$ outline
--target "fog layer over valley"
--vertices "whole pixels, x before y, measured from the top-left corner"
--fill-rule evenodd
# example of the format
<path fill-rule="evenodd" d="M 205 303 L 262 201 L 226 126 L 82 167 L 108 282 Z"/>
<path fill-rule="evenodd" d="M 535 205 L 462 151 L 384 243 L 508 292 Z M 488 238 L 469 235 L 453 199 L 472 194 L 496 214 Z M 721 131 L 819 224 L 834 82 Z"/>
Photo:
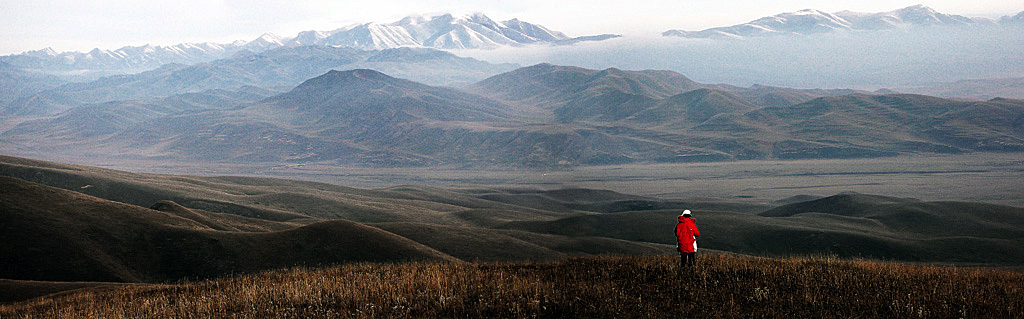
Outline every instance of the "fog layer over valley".
<path fill-rule="evenodd" d="M 783 35 L 737 39 L 696 39 L 647 35 L 636 35 L 603 41 L 551 48 L 506 48 L 494 50 L 469 50 L 456 52 L 488 61 L 505 61 L 527 65 L 544 62 L 598 69 L 613 67 L 638 70 L 645 69 L 674 70 L 704 83 L 726 83 L 743 86 L 756 84 L 802 88 L 851 88 L 866 89 L 919 87 L 967 79 L 1024 77 L 1024 61 L 1018 52 L 1024 52 L 1024 24 L 999 26 L 981 25 L 966 27 L 909 27 L 890 30 L 866 31 L 855 30 L 806 35 Z"/>

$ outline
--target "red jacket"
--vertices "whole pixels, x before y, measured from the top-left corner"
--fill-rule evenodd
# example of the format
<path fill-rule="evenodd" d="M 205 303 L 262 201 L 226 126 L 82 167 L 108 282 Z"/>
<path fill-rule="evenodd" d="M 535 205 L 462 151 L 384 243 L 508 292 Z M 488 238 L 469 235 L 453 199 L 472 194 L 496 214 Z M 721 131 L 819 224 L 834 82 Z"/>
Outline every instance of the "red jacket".
<path fill-rule="evenodd" d="M 677 251 L 685 253 L 692 253 L 696 251 L 696 237 L 700 236 L 699 230 L 697 228 L 693 219 L 681 216 L 678 218 L 679 222 L 677 225 L 675 232 L 677 239 Z"/>

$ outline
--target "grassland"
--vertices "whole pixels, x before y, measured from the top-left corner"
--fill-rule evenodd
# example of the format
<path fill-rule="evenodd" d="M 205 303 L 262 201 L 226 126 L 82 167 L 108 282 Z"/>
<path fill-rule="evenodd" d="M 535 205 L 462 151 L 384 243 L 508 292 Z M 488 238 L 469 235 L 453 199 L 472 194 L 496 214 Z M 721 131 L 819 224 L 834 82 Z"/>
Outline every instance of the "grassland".
<path fill-rule="evenodd" d="M 674 239 L 670 231 L 681 208 L 692 208 L 698 215 L 703 248 L 762 256 L 823 255 L 884 260 L 1020 268 L 1024 263 L 1024 208 L 961 202 L 930 202 L 882 196 L 847 194 L 820 198 L 808 197 L 788 205 L 774 206 L 707 201 L 666 200 L 593 189 L 442 188 L 401 185 L 384 189 L 361 189 L 312 182 L 246 177 L 210 177 L 144 174 L 0 156 L 0 243 L 0 278 L 19 280 L 136 282 L 152 283 L 185 279 L 202 279 L 295 266 L 331 265 L 340 263 L 455 260 L 492 262 L 543 261 L 602 254 L 655 255 L 673 251 Z"/>
<path fill-rule="evenodd" d="M 409 184 L 442 187 L 539 187 L 547 189 L 572 188 L 606 189 L 622 193 L 669 199 L 713 198 L 721 202 L 767 204 L 790 197 L 803 195 L 828 196 L 843 192 L 855 192 L 932 200 L 965 201 L 1024 207 L 1020 189 L 1024 189 L 1024 156 L 1020 153 L 978 153 L 951 155 L 908 155 L 895 157 L 860 159 L 751 161 L 734 161 L 728 162 L 586 166 L 563 170 L 468 169 L 460 167 L 400 168 L 372 168 L 316 163 L 302 165 L 202 163 L 182 161 L 161 161 L 71 156 L 46 156 L 39 154 L 22 154 L 34 158 L 140 172 L 213 176 L 222 175 L 241 175 L 315 181 L 361 188 L 380 188 Z"/>
<path fill-rule="evenodd" d="M 444 263 L 354 264 L 325 268 L 293 268 L 231 278 L 180 284 L 91 288 L 0 306 L 0 318 L 127 318 L 150 317 L 175 318 L 289 318 L 472 317 L 476 318 L 585 317 L 666 318 L 691 317 L 764 317 L 1003 318 L 1020 317 L 1024 307 L 1024 274 L 984 269 L 969 269 L 819 258 L 776 259 L 735 255 L 703 255 L 694 268 L 679 272 L 675 256 L 574 258 L 542 263 Z"/>

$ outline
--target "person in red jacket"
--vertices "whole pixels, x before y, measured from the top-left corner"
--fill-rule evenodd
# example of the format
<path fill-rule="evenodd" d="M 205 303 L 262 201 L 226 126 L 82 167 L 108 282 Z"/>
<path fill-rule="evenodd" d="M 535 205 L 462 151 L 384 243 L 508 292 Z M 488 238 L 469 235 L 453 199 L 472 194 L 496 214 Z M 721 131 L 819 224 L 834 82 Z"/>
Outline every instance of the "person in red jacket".
<path fill-rule="evenodd" d="M 680 267 L 683 268 L 687 267 L 693 264 L 697 247 L 696 240 L 700 235 L 690 210 L 684 210 L 682 214 L 678 218 L 678 223 L 676 226 L 675 233 L 677 240 L 677 249 L 680 253 Z"/>

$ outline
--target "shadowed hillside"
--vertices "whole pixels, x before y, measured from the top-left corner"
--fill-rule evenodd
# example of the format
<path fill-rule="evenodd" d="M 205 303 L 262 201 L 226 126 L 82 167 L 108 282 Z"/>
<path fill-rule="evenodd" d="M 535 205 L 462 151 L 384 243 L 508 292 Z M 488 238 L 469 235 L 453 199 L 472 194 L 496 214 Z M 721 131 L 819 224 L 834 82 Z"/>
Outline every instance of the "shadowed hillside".
<path fill-rule="evenodd" d="M 703 235 L 698 242 L 700 247 L 751 254 L 781 256 L 814 253 L 842 256 L 911 261 L 937 262 L 988 263 L 1010 266 L 1024 264 L 1024 208 L 960 202 L 926 202 L 868 195 L 838 195 L 831 197 L 781 206 L 758 215 L 709 211 L 695 211 L 696 222 Z M 678 211 L 646 211 L 570 217 L 555 221 L 534 221 L 510 222 L 501 228 L 570 236 L 600 236 L 636 241 L 673 244 L 675 239 L 666 231 L 673 228 Z"/>
<path fill-rule="evenodd" d="M 463 260 L 472 261 L 501 261 L 550 260 L 575 256 L 606 254 L 625 255 L 658 255 L 673 250 L 673 246 L 608 238 L 596 236 L 588 237 L 564 236 L 532 233 L 523 231 L 408 223 L 380 223 L 371 225 L 411 239 Z"/>
<path fill-rule="evenodd" d="M 0 177 L 0 187 L 6 191 L 0 199 L 3 216 L 2 278 L 29 280 L 150 282 L 188 278 L 205 278 L 239 272 L 246 272 L 299 265 L 319 265 L 358 261 L 455 260 L 449 256 L 407 239 L 382 230 L 353 222 L 340 220 L 317 222 L 302 226 L 255 221 L 242 217 L 206 213 L 190 210 L 164 201 L 158 206 L 162 211 L 119 203 L 6 177 Z M 245 226 L 251 231 L 238 231 Z M 261 226 L 267 229 L 252 230 Z"/>
<path fill-rule="evenodd" d="M 1011 267 L 1024 265 L 1024 208 L 957 202 L 930 202 L 870 195 L 844 194 L 821 198 L 806 196 L 786 199 L 783 205 L 752 215 L 753 206 L 726 202 L 672 201 L 592 189 L 509 189 L 402 186 L 379 189 L 360 189 L 319 183 L 248 177 L 201 177 L 145 174 L 0 156 L 0 241 L 0 278 L 12 280 L 1 284 L 43 293 L 88 286 L 66 282 L 160 282 L 191 278 L 207 278 L 300 265 L 325 265 L 356 262 L 437 261 L 539 261 L 604 254 L 645 255 L 672 254 L 675 244 L 671 229 L 681 208 L 693 209 L 703 235 L 698 244 L 704 250 L 775 256 L 816 254 L 902 261 Z"/>
<path fill-rule="evenodd" d="M 487 229 L 514 220 L 553 220 L 563 217 L 626 209 L 621 201 L 656 201 L 648 198 L 594 190 L 545 191 L 474 189 L 447 189 L 407 186 L 376 190 L 365 190 L 311 182 L 239 177 L 197 177 L 142 174 L 0 156 L 2 226 L 4 236 L 2 278 L 23 280 L 152 282 L 190 278 L 203 278 L 298 265 L 313 265 L 365 261 L 440 260 L 541 260 L 606 253 L 637 254 L 656 254 L 671 248 L 661 245 L 598 237 L 582 238 Z M 494 197 L 505 193 L 528 198 L 542 198 L 565 205 L 552 210 L 515 204 L 514 197 Z"/>
<path fill-rule="evenodd" d="M 673 228 L 678 210 L 698 208 L 698 224 L 707 229 L 701 247 L 742 253 L 778 255 L 817 253 L 912 261 L 988 263 L 1019 266 L 1024 260 L 1021 243 L 1024 211 L 1014 207 L 958 202 L 928 202 L 868 195 L 846 194 L 823 198 L 807 197 L 786 200 L 791 203 L 752 216 L 752 207 L 721 202 L 673 201 L 586 189 L 539 190 L 521 189 L 447 189 L 417 186 L 406 186 L 372 190 L 351 188 L 320 183 L 245 177 L 197 177 L 142 174 L 0 156 L 0 174 L 143 207 L 152 207 L 210 229 L 221 231 L 283 230 L 279 224 L 304 225 L 319 220 L 340 219 L 375 225 L 459 258 L 490 260 L 511 260 L 492 248 L 481 249 L 469 239 L 494 237 L 483 242 L 506 242 L 524 246 L 519 255 L 536 257 L 604 252 L 650 251 L 646 243 L 672 245 L 674 240 L 667 229 Z M 522 232 L 490 231 L 496 228 L 517 230 L 575 238 L 559 245 L 550 244 L 568 239 L 525 240 Z M 222 218 L 204 217 L 214 213 L 248 217 L 245 222 L 227 222 Z M 579 250 L 588 242 L 595 248 Z M 642 243 L 607 241 L 608 238 Z M 426 232 L 448 236 L 422 236 Z"/>

